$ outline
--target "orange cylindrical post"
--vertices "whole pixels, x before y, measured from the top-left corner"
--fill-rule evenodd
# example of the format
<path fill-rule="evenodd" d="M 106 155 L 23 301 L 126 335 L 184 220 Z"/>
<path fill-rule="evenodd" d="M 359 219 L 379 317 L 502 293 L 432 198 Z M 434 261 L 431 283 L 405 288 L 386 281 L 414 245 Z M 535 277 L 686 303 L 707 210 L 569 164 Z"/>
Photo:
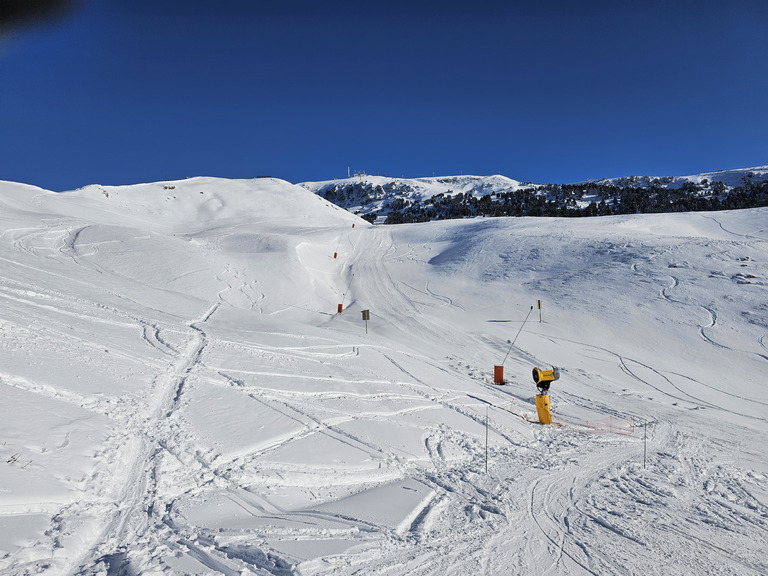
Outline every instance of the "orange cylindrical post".
<path fill-rule="evenodd" d="M 494 368 L 494 383 L 497 384 L 504 384 L 503 365 L 495 365 Z"/>
<path fill-rule="evenodd" d="M 334 252 L 333 258 L 336 259 L 337 257 L 337 252 Z"/>
<path fill-rule="evenodd" d="M 342 313 L 343 309 L 343 304 L 338 304 L 337 312 L 340 314 Z"/>

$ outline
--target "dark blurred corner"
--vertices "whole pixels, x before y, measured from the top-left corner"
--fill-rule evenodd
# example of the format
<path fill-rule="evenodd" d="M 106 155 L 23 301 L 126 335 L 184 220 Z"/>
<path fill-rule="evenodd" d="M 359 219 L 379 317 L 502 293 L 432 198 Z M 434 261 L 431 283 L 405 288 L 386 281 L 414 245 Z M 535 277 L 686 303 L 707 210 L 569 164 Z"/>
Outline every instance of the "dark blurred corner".
<path fill-rule="evenodd" d="M 0 36 L 31 26 L 42 24 L 51 24 L 64 18 L 74 11 L 80 4 L 80 0 L 0 0 Z"/>

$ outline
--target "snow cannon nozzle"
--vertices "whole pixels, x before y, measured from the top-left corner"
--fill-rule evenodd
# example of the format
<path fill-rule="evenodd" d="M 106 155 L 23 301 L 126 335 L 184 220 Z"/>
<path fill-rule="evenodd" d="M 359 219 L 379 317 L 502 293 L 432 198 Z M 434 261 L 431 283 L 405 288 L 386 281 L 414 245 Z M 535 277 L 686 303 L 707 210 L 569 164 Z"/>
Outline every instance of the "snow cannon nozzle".
<path fill-rule="evenodd" d="M 548 391 L 551 383 L 559 379 L 560 375 L 559 368 L 554 367 L 548 370 L 544 370 L 534 367 L 532 373 L 533 379 L 541 394 L 546 394 Z"/>

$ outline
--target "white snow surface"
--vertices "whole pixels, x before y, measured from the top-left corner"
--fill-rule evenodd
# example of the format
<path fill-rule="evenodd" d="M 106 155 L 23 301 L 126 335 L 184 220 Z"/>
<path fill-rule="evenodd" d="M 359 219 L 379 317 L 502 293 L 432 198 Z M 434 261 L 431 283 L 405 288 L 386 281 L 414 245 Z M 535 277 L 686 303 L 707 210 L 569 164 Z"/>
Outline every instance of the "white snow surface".
<path fill-rule="evenodd" d="M 759 181 L 768 178 L 768 165 L 749 168 L 739 169 L 721 170 L 713 172 L 673 178 L 672 187 L 677 188 L 686 182 L 693 182 L 699 184 L 706 180 L 710 182 L 721 182 L 730 187 L 742 186 L 745 180 L 753 179 Z"/>
<path fill-rule="evenodd" d="M 369 225 L 307 190 L 283 181 L 196 178 L 124 187 L 93 186 L 62 194 L 0 181 L 0 574 L 13 575 L 257 574 L 261 575 L 432 574 L 768 574 L 768 210 L 565 219 L 468 219 L 386 227 Z M 554 425 L 537 423 L 531 369 L 558 366 L 562 375 L 550 389 Z M 493 367 L 504 362 L 506 385 L 492 384 Z"/>
<path fill-rule="evenodd" d="M 596 180 L 597 182 L 624 186 L 649 186 L 655 181 L 659 181 L 664 187 L 676 189 L 689 182 L 700 184 L 722 182 L 728 189 L 744 185 L 745 181 L 759 182 L 768 178 L 768 165 L 746 168 L 730 169 L 685 176 L 634 176 Z"/>

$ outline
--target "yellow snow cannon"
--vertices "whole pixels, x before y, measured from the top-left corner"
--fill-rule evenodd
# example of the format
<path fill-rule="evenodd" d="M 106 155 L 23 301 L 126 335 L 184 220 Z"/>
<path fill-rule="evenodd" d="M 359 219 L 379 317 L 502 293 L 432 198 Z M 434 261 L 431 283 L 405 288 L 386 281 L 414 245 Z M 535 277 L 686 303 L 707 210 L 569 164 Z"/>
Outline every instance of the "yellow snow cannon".
<path fill-rule="evenodd" d="M 559 379 L 560 375 L 559 369 L 555 367 L 548 370 L 544 370 L 534 367 L 532 373 L 533 379 L 539 389 L 544 393 L 549 390 L 550 383 Z"/>
<path fill-rule="evenodd" d="M 555 367 L 548 370 L 544 370 L 534 367 L 532 373 L 533 379 L 539 391 L 536 397 L 536 403 L 537 411 L 540 423 L 545 424 L 551 424 L 550 400 L 548 392 L 551 382 L 558 380 L 560 375 L 559 369 Z"/>

